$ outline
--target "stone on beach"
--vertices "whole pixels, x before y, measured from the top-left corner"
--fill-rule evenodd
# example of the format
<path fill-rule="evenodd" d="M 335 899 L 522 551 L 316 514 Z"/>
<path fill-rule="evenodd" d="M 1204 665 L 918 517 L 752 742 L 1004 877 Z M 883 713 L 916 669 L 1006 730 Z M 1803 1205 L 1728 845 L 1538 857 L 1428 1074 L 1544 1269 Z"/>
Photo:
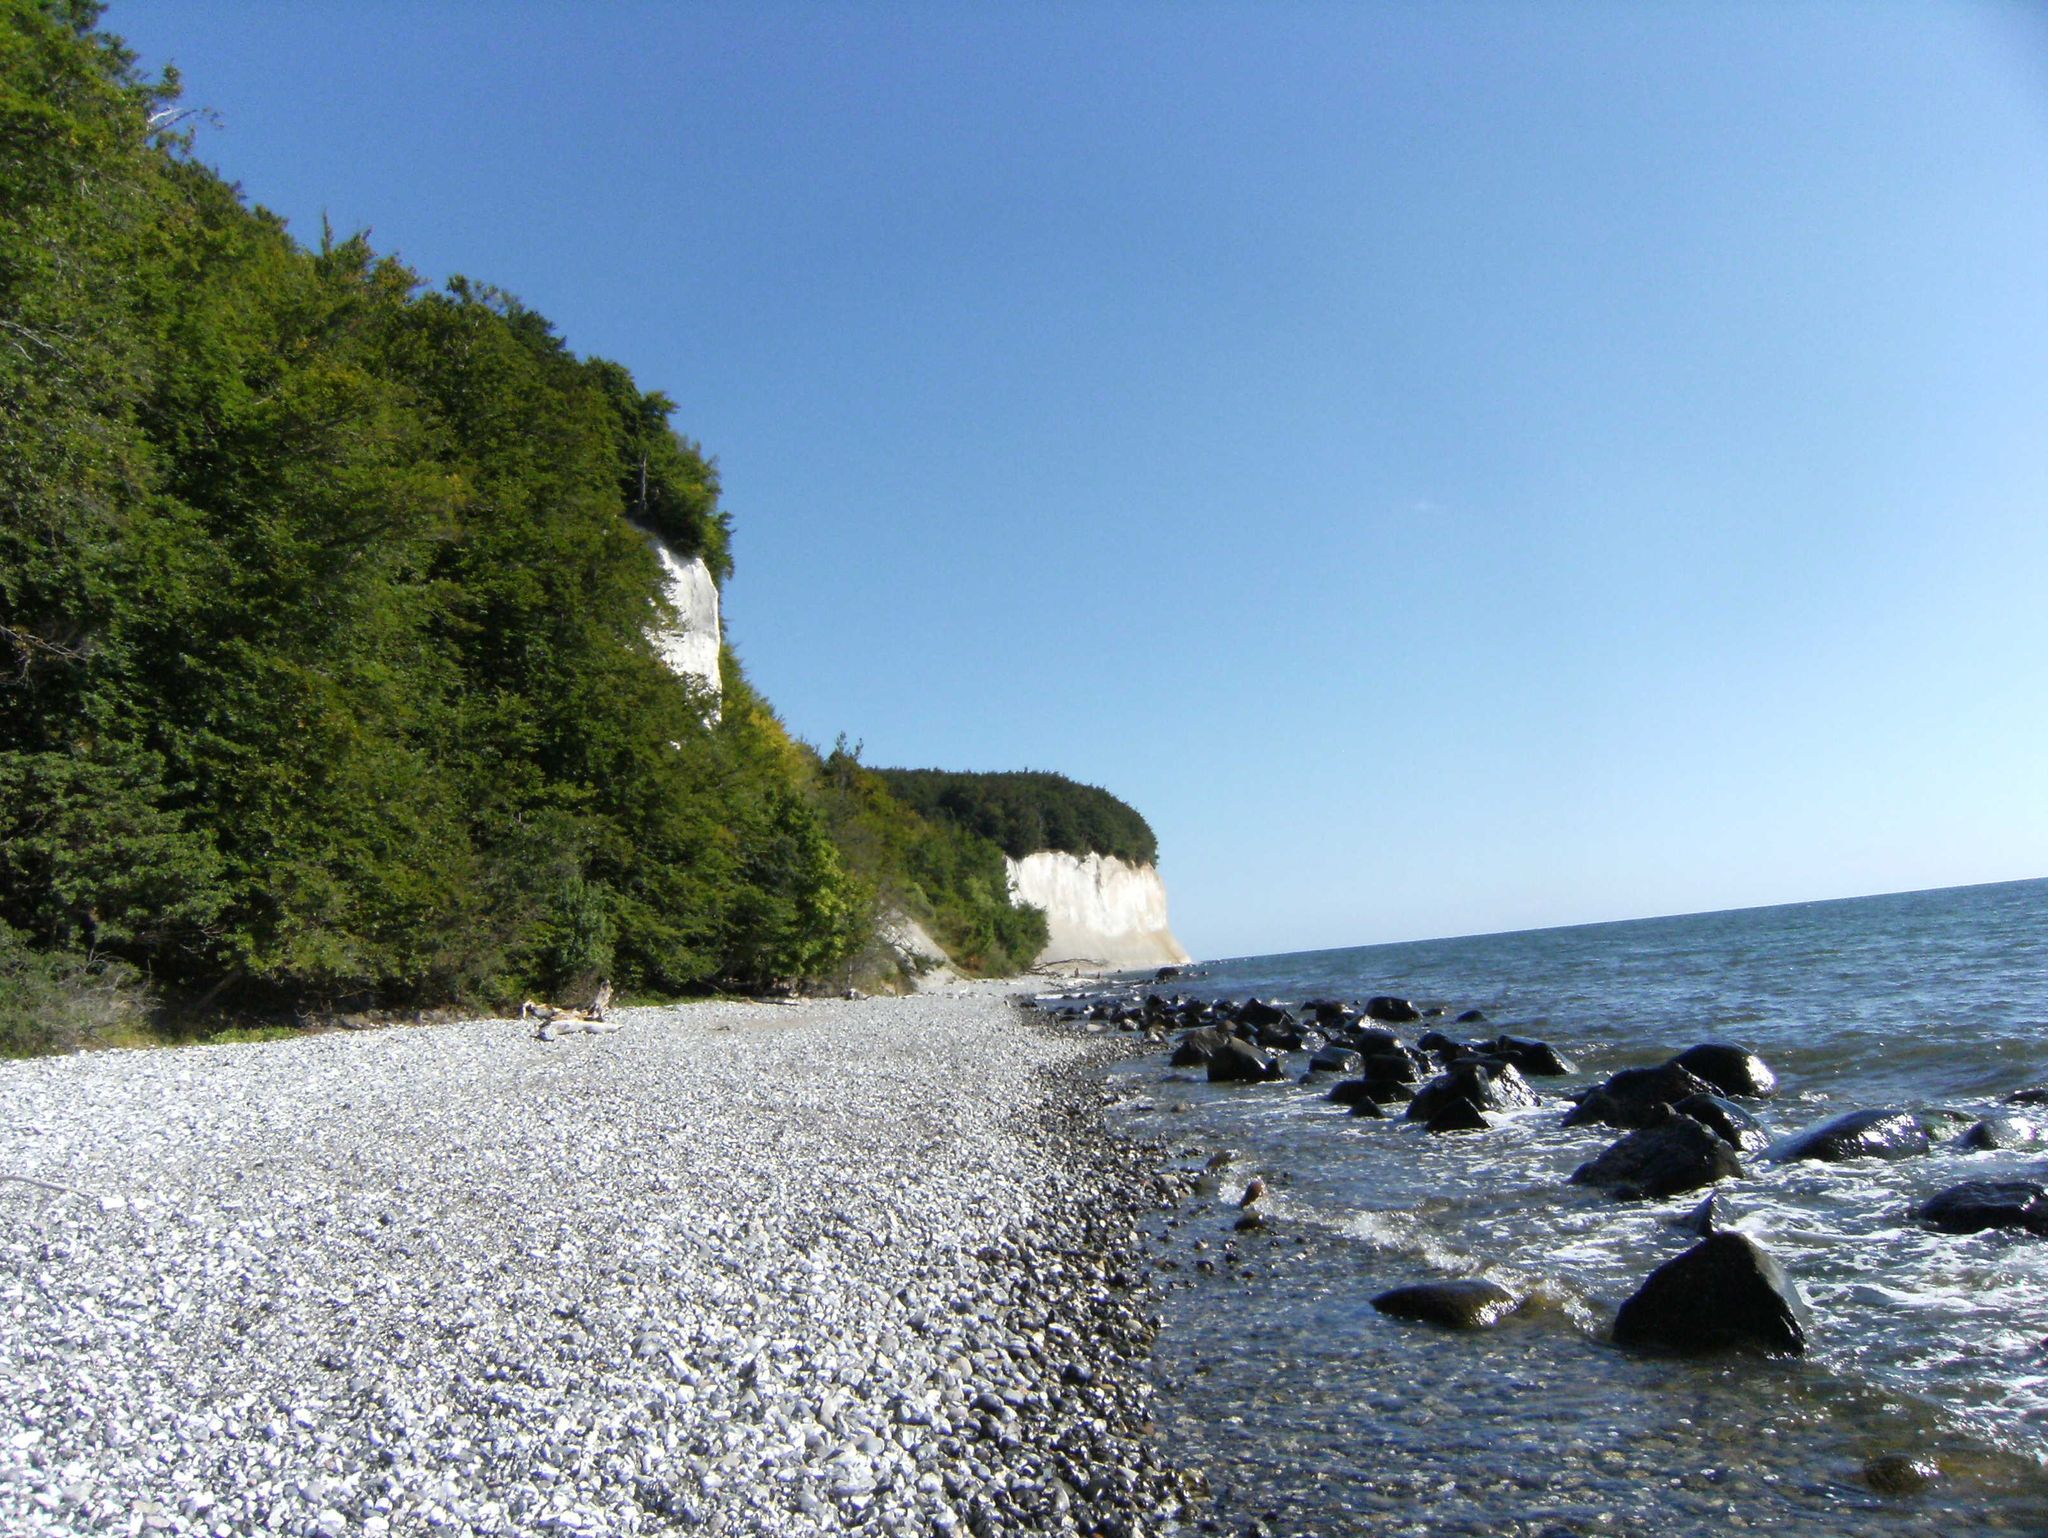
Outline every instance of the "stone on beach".
<path fill-rule="evenodd" d="M 1773 1157 L 1780 1162 L 1811 1161 L 1838 1162 L 1859 1158 L 1898 1159 L 1927 1153 L 1932 1145 L 1923 1122 L 1911 1113 L 1900 1109 L 1872 1109 L 1850 1112 L 1796 1134 L 1773 1149 Z"/>
<path fill-rule="evenodd" d="M 1655 1119 L 1659 1107 L 1672 1106 L 1695 1095 L 1715 1093 L 1714 1087 L 1685 1069 L 1669 1062 L 1658 1066 L 1622 1070 L 1584 1092 L 1574 1109 L 1564 1117 L 1563 1125 L 1603 1124 L 1625 1129 L 1643 1126 Z"/>
<path fill-rule="evenodd" d="M 1719 1094 L 1744 1098 L 1768 1098 L 1777 1094 L 1777 1077 L 1760 1056 L 1742 1046 L 1725 1043 L 1701 1043 L 1677 1055 L 1671 1062 L 1711 1084 Z"/>
<path fill-rule="evenodd" d="M 1498 1284 L 1481 1278 L 1421 1282 L 1391 1289 L 1370 1299 L 1375 1310 L 1393 1317 L 1431 1323 L 1455 1329 L 1472 1330 L 1493 1327 L 1520 1306 L 1521 1298 Z"/>
<path fill-rule="evenodd" d="M 1776 1354 L 1803 1354 L 1811 1321 L 1796 1286 L 1769 1255 L 1745 1235 L 1720 1231 L 1655 1270 L 1619 1310 L 1613 1331 L 1617 1344 L 1689 1354 L 1752 1346 Z"/>
<path fill-rule="evenodd" d="M 1618 1199 L 1629 1200 L 1666 1197 L 1692 1191 L 1724 1179 L 1741 1177 L 1743 1170 L 1729 1142 L 1690 1116 L 1668 1110 L 1662 1119 L 1626 1134 L 1593 1160 L 1578 1167 L 1570 1181 L 1602 1188 Z"/>
<path fill-rule="evenodd" d="M 2038 1236 L 2048 1233 L 2048 1190 L 2032 1180 L 1972 1180 L 1949 1187 L 1926 1200 L 1915 1210 L 1915 1219 L 1940 1232 L 1965 1236 L 1990 1230 L 2019 1230 Z"/>
<path fill-rule="evenodd" d="M 1279 1080 L 1283 1071 L 1277 1059 L 1260 1049 L 1235 1038 L 1228 1038 L 1208 1059 L 1207 1070 L 1209 1082 L 1269 1082 Z"/>
<path fill-rule="evenodd" d="M 1457 1063 L 1416 1091 L 1407 1113 L 1410 1120 L 1432 1122 L 1458 1101 L 1467 1103 L 1476 1111 L 1500 1111 L 1531 1108 L 1538 1103 L 1534 1092 L 1513 1065 L 1480 1061 Z"/>
<path fill-rule="evenodd" d="M 1759 1122 L 1744 1109 L 1719 1095 L 1697 1095 L 1679 1102 L 1673 1109 L 1703 1124 L 1739 1152 L 1752 1152 L 1763 1148 L 1769 1143 L 1769 1136 Z"/>

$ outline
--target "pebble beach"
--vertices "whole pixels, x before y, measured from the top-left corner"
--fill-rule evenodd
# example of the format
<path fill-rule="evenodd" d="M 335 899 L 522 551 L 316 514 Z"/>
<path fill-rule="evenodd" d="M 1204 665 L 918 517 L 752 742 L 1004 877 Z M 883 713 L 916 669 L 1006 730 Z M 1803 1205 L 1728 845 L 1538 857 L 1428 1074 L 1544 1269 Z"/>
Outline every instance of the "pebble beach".
<path fill-rule="evenodd" d="M 508 1019 L 324 1034 L 281 1042 L 103 1053 L 0 1065 L 0 1532 L 349 1535 L 353 1534 L 1155 1532 L 1177 1494 L 1146 1433 L 1150 1390 L 1140 1367 L 1153 1331 L 1137 1231 L 1153 1186 L 1135 1151 L 1101 1132 L 1105 1043 L 1019 1009 L 1012 985 L 977 985 L 904 999 L 708 1004 L 616 1011 L 617 1031 L 543 1041 Z"/>

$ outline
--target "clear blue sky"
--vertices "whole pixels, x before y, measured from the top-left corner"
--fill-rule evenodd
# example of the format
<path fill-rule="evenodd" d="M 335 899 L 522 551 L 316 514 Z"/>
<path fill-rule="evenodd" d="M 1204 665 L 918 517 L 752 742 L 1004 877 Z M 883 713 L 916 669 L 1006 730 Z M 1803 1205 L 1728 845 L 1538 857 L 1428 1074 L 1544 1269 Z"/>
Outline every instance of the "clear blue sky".
<path fill-rule="evenodd" d="M 2032 5 L 1881 3 L 894 6 L 130 3 L 106 21 L 219 115 L 198 151 L 311 241 L 323 214 L 439 280 L 456 271 L 501 285 L 681 404 L 676 422 L 719 459 L 738 534 L 728 627 L 752 675 L 802 737 L 861 739 L 872 764 L 1054 768 L 1122 794 L 1154 823 L 1181 936 L 1198 956 L 1253 953 L 2048 874 L 2048 29 Z"/>

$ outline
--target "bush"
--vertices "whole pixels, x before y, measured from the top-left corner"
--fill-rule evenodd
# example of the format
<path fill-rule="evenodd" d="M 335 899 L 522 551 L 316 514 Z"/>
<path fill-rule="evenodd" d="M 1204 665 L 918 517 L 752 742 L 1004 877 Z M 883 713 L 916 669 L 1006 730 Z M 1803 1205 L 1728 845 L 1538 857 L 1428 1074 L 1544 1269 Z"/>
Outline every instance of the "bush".
<path fill-rule="evenodd" d="M 18 1058 L 66 1051 L 93 1044 L 119 1029 L 139 1024 L 147 1010 L 147 996 L 134 969 L 105 958 L 90 958 L 67 952 L 40 952 L 31 948 L 24 934 L 0 923 L 0 1056 Z"/>

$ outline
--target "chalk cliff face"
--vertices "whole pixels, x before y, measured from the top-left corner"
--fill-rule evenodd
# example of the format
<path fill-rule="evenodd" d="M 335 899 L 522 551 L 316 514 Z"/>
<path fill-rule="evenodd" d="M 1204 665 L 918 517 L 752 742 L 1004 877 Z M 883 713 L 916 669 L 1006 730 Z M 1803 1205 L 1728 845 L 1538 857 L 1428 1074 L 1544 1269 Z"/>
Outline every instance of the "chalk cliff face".
<path fill-rule="evenodd" d="M 662 567 L 665 595 L 677 612 L 677 622 L 650 627 L 649 635 L 660 658 L 671 671 L 708 689 L 714 701 L 712 715 L 715 720 L 721 687 L 719 660 L 721 636 L 718 589 L 703 559 L 683 557 L 655 535 L 647 535 Z"/>
<path fill-rule="evenodd" d="M 1045 851 L 1007 862 L 1013 898 L 1046 910 L 1050 941 L 1038 959 L 1042 962 L 1085 960 L 1120 970 L 1187 963 L 1190 959 L 1169 928 L 1166 890 L 1155 866 L 1131 864 L 1113 856 Z"/>

